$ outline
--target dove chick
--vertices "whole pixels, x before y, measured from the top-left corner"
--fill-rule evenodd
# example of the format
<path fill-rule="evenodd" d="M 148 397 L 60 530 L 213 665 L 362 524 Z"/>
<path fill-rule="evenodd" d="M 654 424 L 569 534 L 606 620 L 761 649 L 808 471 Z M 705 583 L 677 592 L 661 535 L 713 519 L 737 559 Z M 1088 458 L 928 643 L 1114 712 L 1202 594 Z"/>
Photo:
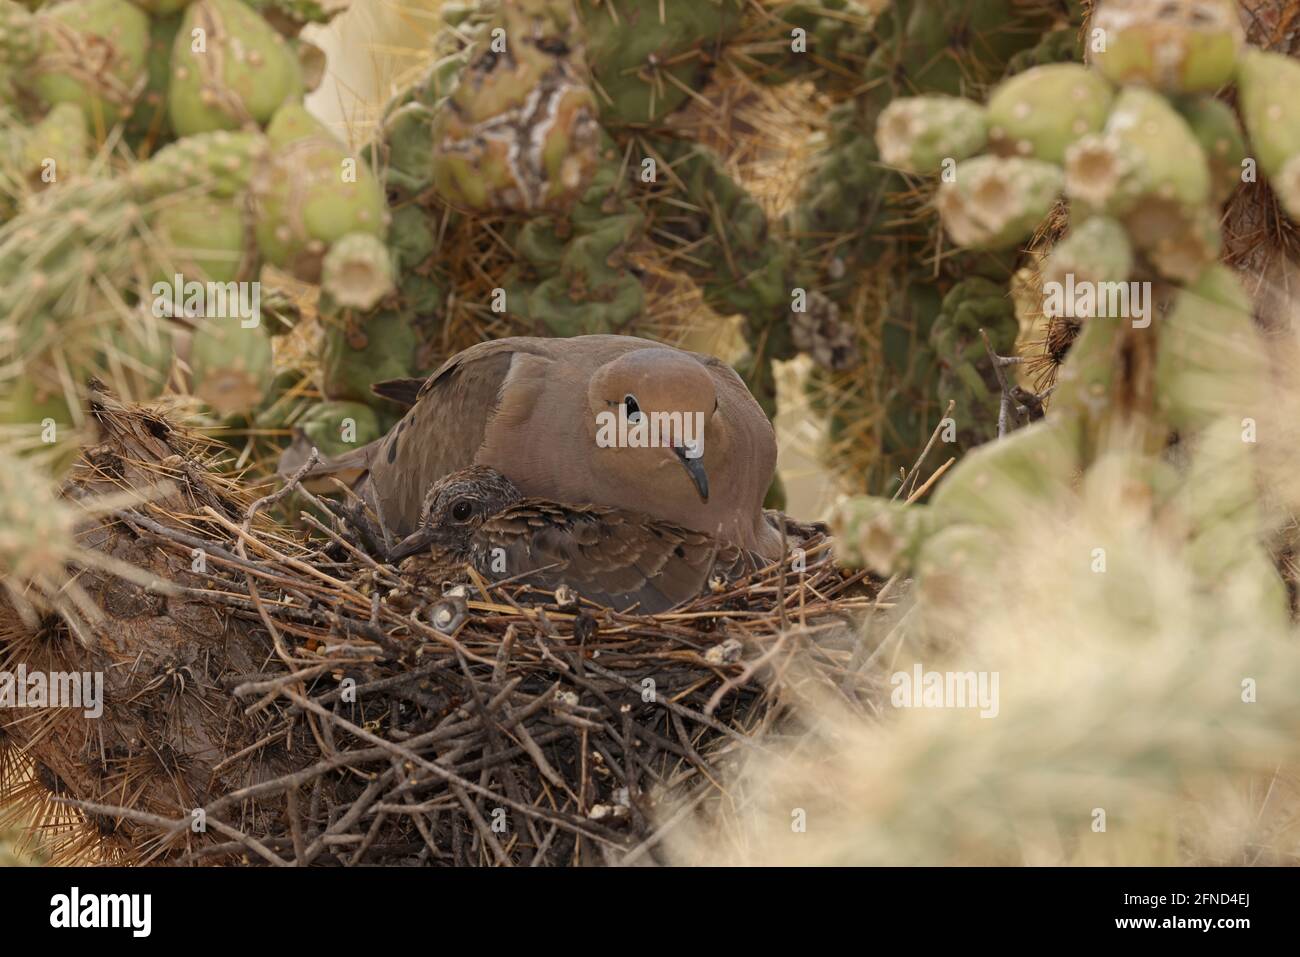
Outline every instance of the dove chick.
<path fill-rule="evenodd" d="M 390 562 L 423 553 L 424 575 L 452 580 L 469 564 L 488 581 L 513 580 L 550 591 L 567 584 L 585 598 L 614 609 L 656 614 L 706 592 L 711 579 L 734 580 L 764 564 L 759 556 L 700 532 L 627 509 L 593 505 L 569 505 L 523 496 L 514 482 L 493 467 L 473 466 L 448 475 L 429 488 L 424 500 L 419 527 L 390 552 Z"/>

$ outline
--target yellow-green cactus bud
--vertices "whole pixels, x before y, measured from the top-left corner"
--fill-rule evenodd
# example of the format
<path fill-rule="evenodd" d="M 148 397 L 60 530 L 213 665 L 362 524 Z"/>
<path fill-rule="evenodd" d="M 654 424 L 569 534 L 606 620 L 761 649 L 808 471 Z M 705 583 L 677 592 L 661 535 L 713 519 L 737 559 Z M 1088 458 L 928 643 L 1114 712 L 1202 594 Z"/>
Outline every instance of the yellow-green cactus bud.
<path fill-rule="evenodd" d="M 1014 157 L 980 156 L 958 164 L 953 179 L 942 183 L 936 201 L 946 232 L 958 246 L 976 249 L 1005 249 L 1027 239 L 1053 206 L 1063 186 L 1064 178 L 1059 167 L 1041 161 Z"/>
<path fill-rule="evenodd" d="M 1114 96 L 1110 85 L 1093 71 L 1073 62 L 1034 67 L 1006 80 L 993 91 L 987 106 L 989 138 L 994 149 L 1001 153 L 1035 158 L 1059 164 L 1064 161 L 1067 148 L 1082 136 L 1100 131 L 1104 125 Z"/>
<path fill-rule="evenodd" d="M 936 96 L 896 98 L 879 115 L 876 130 L 876 141 L 882 160 L 887 164 L 918 174 L 938 174 L 944 160 L 960 161 L 968 158 L 982 150 L 988 140 L 984 109 L 977 103 L 961 97 Z"/>
<path fill-rule="evenodd" d="M 1096 300 L 1095 291 L 1101 283 L 1124 283 L 1133 269 L 1133 252 L 1125 228 L 1117 220 L 1100 216 L 1088 219 L 1072 227 L 1069 235 L 1055 246 L 1044 264 L 1042 271 L 1045 289 L 1054 282 L 1062 287 L 1077 287 L 1083 284 L 1094 290 L 1094 305 L 1099 305 Z M 1088 319 L 1102 313 L 1095 311 L 1082 313 L 1076 307 L 1070 311 L 1075 318 Z"/>
<path fill-rule="evenodd" d="M 1245 139 L 1232 108 L 1222 101 L 1208 96 L 1189 99 L 1178 104 L 1179 111 L 1200 143 L 1208 161 L 1211 177 L 1210 204 L 1220 207 L 1242 180 L 1242 163 L 1247 154 Z"/>
<path fill-rule="evenodd" d="M 1093 54 L 1093 64 L 1116 84 L 1142 84 L 1170 92 L 1214 91 L 1231 81 L 1245 36 L 1233 0 L 1104 0 L 1094 12 L 1090 28 L 1100 36 L 1103 46 Z"/>
<path fill-rule="evenodd" d="M 368 310 L 393 289 L 393 268 L 388 249 L 381 239 L 367 233 L 354 233 L 343 237 L 332 244 L 323 259 L 321 287 L 337 305 Z"/>
<path fill-rule="evenodd" d="M 838 505 L 830 521 L 837 544 L 837 559 L 854 566 L 867 568 L 881 576 L 910 571 L 923 541 L 932 530 L 931 513 L 926 507 L 872 496 L 855 496 Z"/>

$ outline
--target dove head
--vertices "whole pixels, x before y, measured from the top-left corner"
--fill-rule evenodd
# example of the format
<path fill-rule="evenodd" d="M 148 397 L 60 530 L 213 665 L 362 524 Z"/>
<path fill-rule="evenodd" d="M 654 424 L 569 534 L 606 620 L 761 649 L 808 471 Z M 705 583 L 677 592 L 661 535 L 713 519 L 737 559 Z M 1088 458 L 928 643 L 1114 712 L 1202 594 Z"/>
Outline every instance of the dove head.
<path fill-rule="evenodd" d="M 704 453 L 725 437 L 719 423 L 717 390 L 712 375 L 696 357 L 669 348 L 647 348 L 628 352 L 604 365 L 592 377 L 588 393 L 591 416 L 591 432 L 605 471 L 630 490 L 644 488 L 648 499 L 663 495 L 664 483 L 678 483 L 707 503 L 709 490 Z"/>
<path fill-rule="evenodd" d="M 429 549 L 436 549 L 454 558 L 467 553 L 473 533 L 492 515 L 521 500 L 522 496 L 514 483 L 496 469 L 483 466 L 472 466 L 444 476 L 430 487 L 423 502 L 419 528 L 393 548 L 389 556 L 390 562 Z"/>

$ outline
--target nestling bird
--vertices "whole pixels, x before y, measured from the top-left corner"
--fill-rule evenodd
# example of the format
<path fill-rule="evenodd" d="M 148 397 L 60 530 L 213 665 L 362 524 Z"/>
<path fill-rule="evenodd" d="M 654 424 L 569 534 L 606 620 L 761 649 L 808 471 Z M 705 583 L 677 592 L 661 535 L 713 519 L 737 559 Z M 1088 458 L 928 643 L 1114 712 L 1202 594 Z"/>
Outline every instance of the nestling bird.
<path fill-rule="evenodd" d="M 516 485 L 496 469 L 476 465 L 447 476 L 432 486 L 423 501 L 421 525 L 389 553 L 390 562 L 422 553 L 423 575 L 437 579 L 460 578 L 467 563 L 491 582 L 509 578 L 550 591 L 567 584 L 585 598 L 617 610 L 635 609 L 649 614 L 665 610 L 705 592 L 714 577 L 730 582 L 765 564 L 763 558 L 694 530 L 629 510 L 604 506 L 570 505 L 523 497 Z"/>
<path fill-rule="evenodd" d="M 772 559 L 781 555 L 780 533 L 763 515 L 762 502 L 774 475 L 777 451 L 773 428 L 739 376 L 721 360 L 628 336 L 594 335 L 562 339 L 512 337 L 478 344 L 450 358 L 414 392 L 412 407 L 386 436 L 317 468 L 311 475 L 334 474 L 355 481 L 357 492 L 371 504 L 388 534 L 397 540 L 411 534 L 419 523 L 426 490 L 441 477 L 474 464 L 492 467 L 509 478 L 523 495 L 558 502 L 578 502 L 631 510 L 710 535 Z M 697 449 L 666 439 L 646 448 L 600 442 L 601 414 L 620 414 L 630 418 L 676 413 L 703 424 Z"/>

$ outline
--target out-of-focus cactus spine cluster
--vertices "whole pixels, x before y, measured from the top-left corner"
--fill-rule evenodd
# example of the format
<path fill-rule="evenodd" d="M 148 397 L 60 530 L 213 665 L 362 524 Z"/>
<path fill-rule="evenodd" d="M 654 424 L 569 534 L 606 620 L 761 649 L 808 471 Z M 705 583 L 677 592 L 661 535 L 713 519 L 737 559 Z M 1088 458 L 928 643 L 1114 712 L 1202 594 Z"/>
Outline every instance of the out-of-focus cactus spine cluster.
<path fill-rule="evenodd" d="M 1262 544 L 1266 532 L 1255 503 L 1255 423 L 1266 413 L 1268 372 L 1263 343 L 1253 321 L 1251 301 L 1233 271 L 1218 263 L 1220 205 L 1257 161 L 1284 205 L 1294 213 L 1293 175 L 1300 158 L 1296 108 L 1283 93 L 1300 75 L 1296 61 L 1247 46 L 1230 0 L 1159 3 L 1113 0 L 1099 4 L 1091 23 L 1090 63 L 1036 66 L 994 88 L 985 104 L 925 99 L 894 101 L 877 127 L 882 150 L 906 165 L 912 155 L 950 168 L 935 202 L 950 240 L 967 248 L 1012 248 L 1028 242 L 1057 201 L 1068 202 L 1070 229 L 1038 265 L 1046 311 L 1071 315 L 1082 327 L 1057 378 L 1045 419 L 969 453 L 940 483 L 929 505 L 914 506 L 865 497 L 848 502 L 839 516 L 844 542 L 856 559 L 885 572 L 915 575 L 940 625 L 943 607 L 977 600 L 980 569 L 998 560 L 999 543 L 1038 509 L 1056 509 L 1080 482 L 1111 483 L 1185 547 L 1202 587 L 1214 589 L 1231 580 L 1282 619 L 1286 610 L 1285 592 Z M 1235 82 L 1245 135 L 1230 108 L 1209 94 Z M 980 115 L 988 138 L 980 156 L 971 149 Z M 942 170 L 915 165 L 910 172 L 941 175 Z"/>

